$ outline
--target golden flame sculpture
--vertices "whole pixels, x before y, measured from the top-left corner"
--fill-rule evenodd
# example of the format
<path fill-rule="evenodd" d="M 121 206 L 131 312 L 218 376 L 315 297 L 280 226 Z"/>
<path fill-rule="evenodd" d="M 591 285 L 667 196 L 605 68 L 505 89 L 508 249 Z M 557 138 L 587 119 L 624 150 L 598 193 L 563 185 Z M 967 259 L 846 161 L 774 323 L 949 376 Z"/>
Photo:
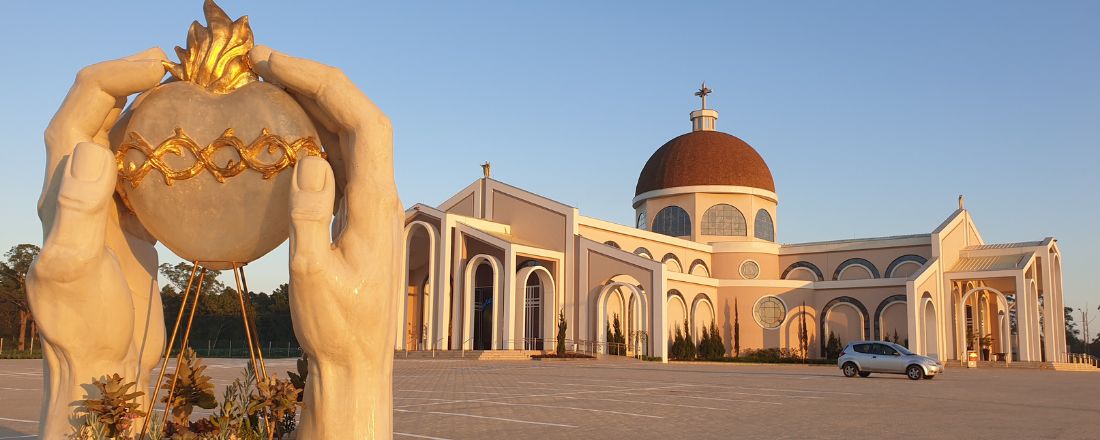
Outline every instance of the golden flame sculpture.
<path fill-rule="evenodd" d="M 216 94 L 226 94 L 247 84 L 258 80 L 258 76 L 252 71 L 248 52 L 254 47 L 254 40 L 247 16 L 242 16 L 234 21 L 212 0 L 206 0 L 203 7 L 208 26 L 202 26 L 198 21 L 194 21 L 189 28 L 186 49 L 177 46 L 175 50 L 179 58 L 180 63 L 165 62 L 166 67 L 171 75 L 179 80 L 194 83 Z"/>

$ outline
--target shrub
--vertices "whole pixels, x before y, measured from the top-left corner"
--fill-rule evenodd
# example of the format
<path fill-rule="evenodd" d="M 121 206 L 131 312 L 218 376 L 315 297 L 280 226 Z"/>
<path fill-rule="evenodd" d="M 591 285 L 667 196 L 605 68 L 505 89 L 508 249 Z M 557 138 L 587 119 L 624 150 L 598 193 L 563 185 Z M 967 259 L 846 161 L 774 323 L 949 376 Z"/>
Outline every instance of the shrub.
<path fill-rule="evenodd" d="M 788 362 L 802 362 L 801 354 L 796 350 L 785 348 L 765 348 L 763 349 L 746 349 L 738 359 L 742 361 L 767 363 Z"/>
<path fill-rule="evenodd" d="M 564 307 L 559 314 L 556 339 L 556 353 L 560 356 L 564 356 L 566 352 L 565 340 L 566 338 L 567 324 L 564 313 Z"/>
<path fill-rule="evenodd" d="M 128 392 L 136 386 L 136 382 L 123 383 L 123 378 L 117 374 L 101 379 L 93 380 L 92 384 L 99 393 L 99 399 L 84 399 L 77 411 L 86 415 L 84 427 L 78 431 L 77 438 L 83 438 L 87 437 L 96 438 L 104 437 L 109 438 L 121 437 L 128 434 L 134 420 L 146 415 L 140 408 L 140 404 L 134 401 L 145 393 L 141 391 Z"/>
<path fill-rule="evenodd" d="M 214 409 L 217 405 L 213 384 L 210 377 L 205 374 L 206 367 L 191 348 L 186 348 L 177 367 L 177 373 L 175 391 L 171 398 L 171 419 L 167 425 L 170 433 L 179 432 L 184 433 L 193 431 L 197 433 L 208 432 L 205 425 L 191 426 L 190 417 L 195 407 L 206 409 Z M 173 377 L 166 377 L 165 383 L 161 384 L 161 389 L 167 393 L 161 402 L 167 403 L 169 399 L 168 393 L 172 388 Z"/>
<path fill-rule="evenodd" d="M 262 418 L 269 440 L 273 438 L 281 438 L 295 427 L 293 423 L 293 416 L 299 405 L 299 390 L 289 381 L 281 380 L 276 377 L 272 376 L 265 380 L 257 382 L 254 392 L 250 396 L 247 411 L 248 415 L 258 415 Z M 291 420 L 289 427 L 286 421 L 288 414 Z"/>
<path fill-rule="evenodd" d="M 698 348 L 698 354 L 701 359 L 710 360 L 721 360 L 725 355 L 725 348 L 717 327 L 716 323 L 712 322 L 708 328 L 704 328 L 703 333 Z"/>
<path fill-rule="evenodd" d="M 682 331 L 678 324 L 675 328 L 675 335 L 670 346 L 669 357 L 676 360 L 694 360 L 697 356 L 697 348 L 691 337 L 690 333 L 686 331 Z M 688 323 L 685 319 L 684 325 L 684 329 L 689 328 Z"/>
<path fill-rule="evenodd" d="M 825 349 L 825 355 L 826 359 L 835 359 L 839 358 L 840 354 L 844 348 L 839 339 L 835 335 L 832 331 L 830 331 L 828 337 Z"/>

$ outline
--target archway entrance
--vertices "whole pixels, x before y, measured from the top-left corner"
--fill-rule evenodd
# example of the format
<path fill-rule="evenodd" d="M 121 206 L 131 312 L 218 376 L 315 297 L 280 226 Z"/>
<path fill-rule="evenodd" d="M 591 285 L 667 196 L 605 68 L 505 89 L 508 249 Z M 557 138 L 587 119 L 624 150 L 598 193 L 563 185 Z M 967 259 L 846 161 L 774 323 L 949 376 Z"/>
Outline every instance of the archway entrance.
<path fill-rule="evenodd" d="M 524 348 L 527 350 L 543 350 L 542 317 L 542 312 L 543 306 L 542 302 L 543 292 L 543 287 L 539 277 L 534 274 L 529 274 L 525 285 L 524 318 Z"/>
<path fill-rule="evenodd" d="M 958 303 L 963 319 L 958 323 L 963 328 L 957 332 L 956 345 L 959 349 L 959 359 L 965 359 L 966 351 L 974 351 L 978 353 L 981 360 L 1009 361 L 1012 356 L 1014 346 L 1009 317 L 1014 314 L 1012 303 L 1007 295 L 995 288 L 979 285 L 973 287 L 968 283 L 965 287 L 972 287 L 959 297 Z"/>
<path fill-rule="evenodd" d="M 487 262 L 481 262 L 475 270 L 473 296 L 473 350 L 488 350 L 492 349 L 493 312 L 495 305 L 493 299 L 495 287 L 495 274 L 491 265 Z"/>
<path fill-rule="evenodd" d="M 634 278 L 624 275 L 615 276 L 601 288 L 596 298 L 595 329 L 595 338 L 598 350 L 604 353 L 612 353 L 612 345 L 615 353 L 629 356 L 649 354 L 649 344 L 648 319 L 649 307 L 645 293 Z M 619 331 L 615 333 L 614 324 L 615 319 L 619 319 Z"/>
<path fill-rule="evenodd" d="M 418 221 L 408 224 L 405 230 L 405 252 L 404 279 L 401 300 L 398 304 L 399 318 L 396 339 L 396 349 L 421 350 L 430 348 L 432 326 L 433 291 L 435 264 L 435 250 L 436 238 L 434 228 L 425 222 Z"/>
<path fill-rule="evenodd" d="M 924 355 L 931 357 L 935 359 L 939 359 L 938 352 L 938 323 L 935 308 L 931 300 L 927 298 L 923 300 L 921 324 L 922 324 L 924 331 L 922 339 L 921 348 Z"/>

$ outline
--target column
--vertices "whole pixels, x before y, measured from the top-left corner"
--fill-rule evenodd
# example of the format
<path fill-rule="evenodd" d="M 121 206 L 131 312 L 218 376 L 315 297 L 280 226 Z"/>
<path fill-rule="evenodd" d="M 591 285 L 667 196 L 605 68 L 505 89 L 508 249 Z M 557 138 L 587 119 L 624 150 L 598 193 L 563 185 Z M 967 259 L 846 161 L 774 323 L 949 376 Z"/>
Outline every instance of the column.
<path fill-rule="evenodd" d="M 1017 318 L 1017 333 L 1019 355 L 1021 361 L 1032 361 L 1030 345 L 1031 341 L 1030 311 L 1031 309 L 1030 302 L 1028 298 L 1028 286 L 1023 271 L 1019 271 L 1016 276 L 1016 296 Z"/>

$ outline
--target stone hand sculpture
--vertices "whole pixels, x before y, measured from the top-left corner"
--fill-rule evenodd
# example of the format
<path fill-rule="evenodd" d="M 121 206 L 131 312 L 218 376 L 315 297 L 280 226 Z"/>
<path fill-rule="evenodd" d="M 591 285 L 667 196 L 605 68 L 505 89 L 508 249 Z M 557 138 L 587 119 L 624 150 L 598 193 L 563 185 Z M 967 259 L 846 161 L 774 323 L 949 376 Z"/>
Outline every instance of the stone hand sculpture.
<path fill-rule="evenodd" d="M 45 236 L 41 252 L 29 270 L 27 281 L 28 298 L 43 342 L 44 392 L 39 438 L 60 439 L 74 432 L 70 419 L 75 403 L 86 396 L 85 386 L 95 379 L 116 373 L 137 381 L 139 390 L 148 390 L 151 369 L 157 364 L 165 343 L 162 305 L 157 284 L 157 255 L 153 240 L 136 219 L 114 199 L 118 166 L 108 147 L 111 127 L 120 119 L 128 96 L 155 87 L 165 74 L 163 51 L 155 48 L 132 56 L 86 67 L 81 72 L 45 132 L 47 158 L 44 182 L 37 209 Z"/>
<path fill-rule="evenodd" d="M 322 158 L 306 157 L 297 164 L 290 191 L 290 304 L 295 333 L 310 361 L 298 437 L 304 439 L 359 439 L 392 437 L 392 346 L 399 273 L 403 211 L 396 190 L 393 169 L 392 129 L 387 116 L 338 69 L 276 52 L 259 45 L 250 52 L 254 68 L 265 80 L 284 86 L 313 118 L 333 168 Z M 333 222 L 334 206 L 339 194 L 339 205 Z"/>

